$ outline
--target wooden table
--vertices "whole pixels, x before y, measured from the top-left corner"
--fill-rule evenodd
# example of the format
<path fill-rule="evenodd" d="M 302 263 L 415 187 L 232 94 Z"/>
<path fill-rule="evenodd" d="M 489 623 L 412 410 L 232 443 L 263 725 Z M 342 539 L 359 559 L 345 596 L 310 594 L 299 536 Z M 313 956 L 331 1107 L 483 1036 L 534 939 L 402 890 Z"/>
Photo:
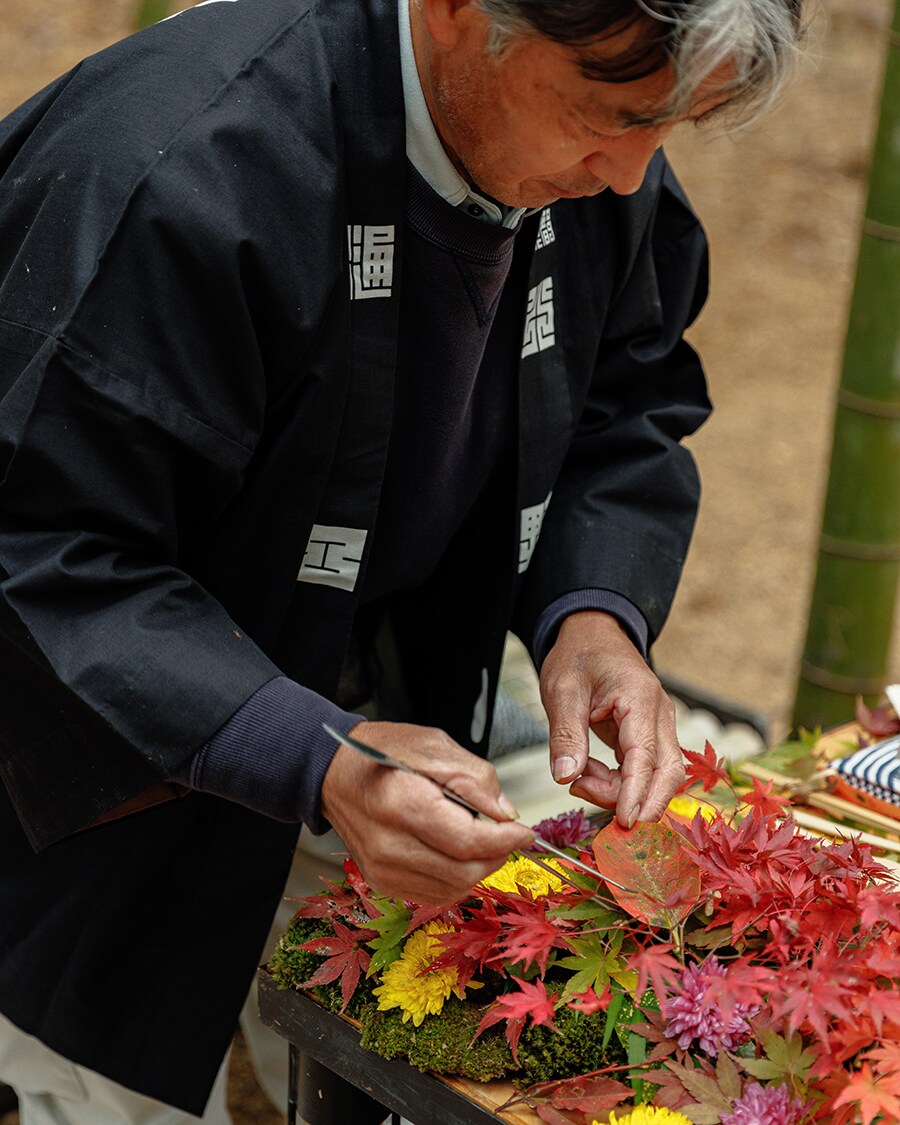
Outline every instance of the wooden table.
<path fill-rule="evenodd" d="M 394 1114 L 397 1122 L 401 1116 L 418 1125 L 484 1125 L 501 1122 L 510 1125 L 542 1125 L 536 1114 L 524 1105 L 500 1112 L 500 1108 L 515 1092 L 510 1082 L 480 1083 L 458 1078 L 443 1078 L 421 1072 L 402 1059 L 388 1060 L 359 1046 L 360 1032 L 352 1022 L 330 1012 L 301 991 L 277 988 L 265 968 L 258 973 L 259 1007 L 262 1020 L 288 1042 L 291 1060 L 287 1124 L 296 1125 L 298 1112 L 304 1112 L 313 1125 L 365 1125 L 365 1120 L 353 1105 L 353 1089 L 364 1092 Z"/>

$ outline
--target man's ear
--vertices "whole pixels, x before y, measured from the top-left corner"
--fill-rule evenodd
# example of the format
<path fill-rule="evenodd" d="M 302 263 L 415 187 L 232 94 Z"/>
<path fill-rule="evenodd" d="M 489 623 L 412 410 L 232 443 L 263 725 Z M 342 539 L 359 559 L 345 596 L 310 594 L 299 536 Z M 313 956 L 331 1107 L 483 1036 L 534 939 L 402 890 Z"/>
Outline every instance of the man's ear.
<path fill-rule="evenodd" d="M 471 0 L 419 0 L 422 8 L 430 35 L 436 42 L 445 47 L 453 47 L 473 16 L 482 15 Z M 413 0 L 414 5 L 418 0 Z"/>

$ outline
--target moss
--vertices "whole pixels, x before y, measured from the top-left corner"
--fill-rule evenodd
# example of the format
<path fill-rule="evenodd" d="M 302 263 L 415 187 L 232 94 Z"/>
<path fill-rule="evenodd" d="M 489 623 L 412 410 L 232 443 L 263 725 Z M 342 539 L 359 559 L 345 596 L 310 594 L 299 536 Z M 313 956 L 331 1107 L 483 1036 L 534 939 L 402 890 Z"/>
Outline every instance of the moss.
<path fill-rule="evenodd" d="M 342 1012 L 343 1001 L 339 981 L 302 990 L 303 983 L 310 978 L 327 957 L 298 947 L 314 938 L 333 935 L 334 931 L 326 919 L 294 918 L 279 942 L 268 964 L 274 982 L 280 988 L 294 988 L 309 992 L 327 1009 L 334 1012 Z M 359 1020 L 364 1008 L 371 1001 L 371 984 L 362 977 L 344 1014 Z"/>
<path fill-rule="evenodd" d="M 589 1015 L 564 1007 L 555 1013 L 554 1019 L 558 1032 L 544 1026 L 526 1028 L 522 1034 L 518 1050 L 519 1058 L 527 1084 L 576 1076 L 605 1066 L 621 1064 L 627 1061 L 625 1053 L 617 1037 L 613 1034 L 606 1048 L 602 1047 L 606 1022 L 606 1012 Z"/>
<path fill-rule="evenodd" d="M 451 997 L 438 1018 L 427 1017 L 417 1029 L 411 1021 L 404 1023 L 400 1010 L 382 1012 L 373 1004 L 364 1011 L 362 1018 L 362 1046 L 387 1058 L 404 1057 L 420 1070 L 448 1074 L 457 1074 L 481 1081 L 508 1075 L 520 1075 L 522 1086 L 542 1081 L 576 1076 L 606 1066 L 626 1063 L 625 1053 L 615 1034 L 604 1051 L 602 1045 L 607 1015 L 602 1012 L 590 1016 L 564 1008 L 555 1014 L 556 1032 L 546 1027 L 528 1027 L 523 1031 L 518 1048 L 520 1066 L 516 1067 L 504 1033 L 504 1024 L 495 1025 L 471 1042 L 483 1013 L 483 1007 Z"/>
<path fill-rule="evenodd" d="M 588 1016 L 564 1007 L 554 1015 L 558 1033 L 544 1027 L 527 1027 L 522 1034 L 518 1050 L 521 1067 L 516 1067 L 505 1037 L 505 1023 L 494 1025 L 472 1042 L 486 1005 L 494 996 L 489 985 L 480 996 L 478 1004 L 449 997 L 439 1017 L 427 1017 L 418 1028 L 410 1021 L 403 1023 L 401 1010 L 379 1011 L 371 993 L 372 982 L 362 979 L 345 1013 L 362 1024 L 362 1046 L 388 1058 L 402 1057 L 422 1071 L 460 1075 L 481 1081 L 519 1073 L 524 1084 L 573 1076 L 607 1066 L 626 1062 L 625 1052 L 617 1034 L 612 1035 L 605 1051 L 602 1046 L 606 1022 L 605 1011 Z M 281 939 L 268 965 L 277 987 L 299 989 L 324 961 L 326 956 L 298 948 L 313 938 L 334 933 L 327 920 L 295 918 Z M 339 981 L 307 990 L 330 1011 L 341 1012 L 342 1000 Z M 620 1014 L 619 1026 L 635 1017 L 629 1003 Z"/>
<path fill-rule="evenodd" d="M 333 935 L 334 931 L 327 921 L 320 919 L 294 918 L 286 931 L 281 937 L 268 965 L 274 981 L 281 988 L 299 988 L 312 975 L 325 959 L 322 955 L 298 947 L 314 938 Z"/>
<path fill-rule="evenodd" d="M 410 1020 L 404 1024 L 400 1010 L 381 1011 L 373 1004 L 366 1009 L 362 1018 L 362 1046 L 374 1051 L 386 1058 L 405 1057 L 414 1066 L 423 1071 L 460 1075 L 483 1082 L 500 1077 L 516 1069 L 502 1028 L 499 1024 L 486 1030 L 473 1044 L 472 1040 L 483 1013 L 483 1007 L 451 996 L 446 1002 L 439 1017 L 427 1017 L 418 1028 Z"/>

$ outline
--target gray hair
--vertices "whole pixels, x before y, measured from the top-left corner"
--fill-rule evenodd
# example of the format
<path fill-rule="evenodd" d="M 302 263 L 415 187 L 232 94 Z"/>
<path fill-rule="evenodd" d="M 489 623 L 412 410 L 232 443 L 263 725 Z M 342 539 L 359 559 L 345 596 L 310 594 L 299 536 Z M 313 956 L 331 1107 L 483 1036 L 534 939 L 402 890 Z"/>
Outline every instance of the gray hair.
<path fill-rule="evenodd" d="M 780 95 L 795 69 L 804 30 L 801 20 L 802 0 L 476 0 L 493 24 L 491 48 L 500 53 L 511 38 L 537 35 L 580 50 L 598 45 L 633 27 L 638 33 L 629 47 L 610 59 L 584 53 L 577 59 L 583 74 L 601 81 L 624 83 L 644 77 L 670 63 L 674 71 L 674 84 L 664 116 L 677 116 L 689 109 L 696 92 L 711 75 L 727 64 L 733 68 L 733 77 L 723 91 L 736 118 L 742 125 L 762 115 Z"/>

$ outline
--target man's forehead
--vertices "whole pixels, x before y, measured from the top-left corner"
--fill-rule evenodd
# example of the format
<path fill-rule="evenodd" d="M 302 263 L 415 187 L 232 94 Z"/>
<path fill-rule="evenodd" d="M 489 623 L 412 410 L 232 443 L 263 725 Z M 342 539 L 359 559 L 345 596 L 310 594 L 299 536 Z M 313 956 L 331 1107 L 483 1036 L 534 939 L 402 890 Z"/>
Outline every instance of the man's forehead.
<path fill-rule="evenodd" d="M 626 82 L 605 82 L 596 78 L 584 78 L 584 108 L 603 117 L 610 125 L 623 130 L 652 127 L 675 122 L 707 119 L 733 99 L 734 66 L 726 64 L 707 77 L 688 95 L 681 91 L 675 102 L 675 73 L 669 62 L 644 78 Z"/>
<path fill-rule="evenodd" d="M 693 91 L 678 90 L 675 97 L 676 78 L 667 35 L 668 25 L 639 10 L 635 15 L 614 26 L 592 42 L 570 47 L 570 58 L 585 80 L 585 98 L 599 113 L 604 113 L 612 126 L 622 129 L 647 127 L 685 120 L 696 120 L 711 114 L 733 98 L 736 68 L 729 64 L 720 64 L 714 73 L 706 76 Z"/>

